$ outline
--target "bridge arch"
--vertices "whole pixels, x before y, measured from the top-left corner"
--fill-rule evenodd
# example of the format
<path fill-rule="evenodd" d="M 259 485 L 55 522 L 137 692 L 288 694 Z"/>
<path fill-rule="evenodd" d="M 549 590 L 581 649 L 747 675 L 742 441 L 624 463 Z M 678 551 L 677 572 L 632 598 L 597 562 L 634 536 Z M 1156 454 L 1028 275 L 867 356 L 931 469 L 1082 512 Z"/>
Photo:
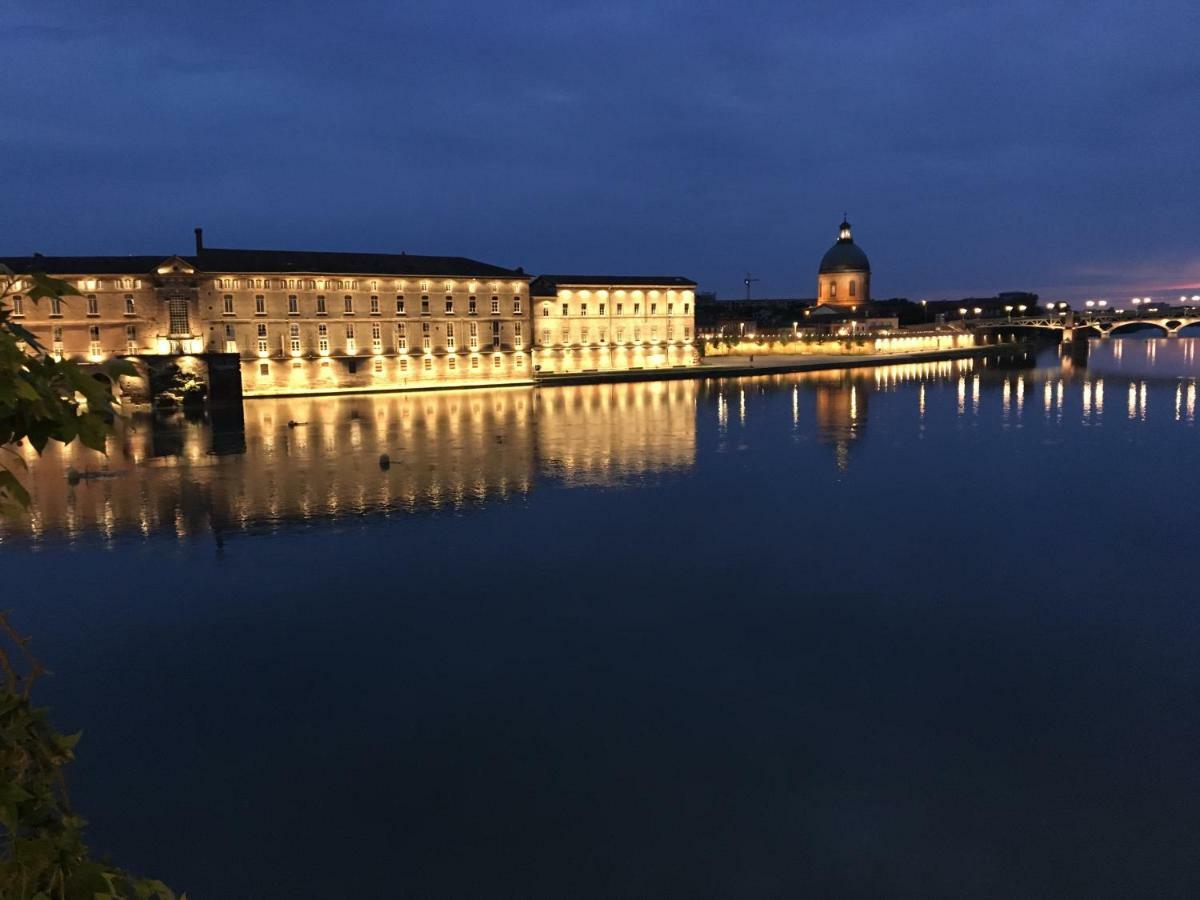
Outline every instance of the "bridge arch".
<path fill-rule="evenodd" d="M 1120 322 L 1115 324 L 1107 333 L 1112 335 L 1122 331 L 1128 333 L 1132 330 L 1155 329 L 1165 336 L 1170 335 L 1170 329 L 1165 326 L 1161 321 L 1137 320 L 1136 321 Z"/>

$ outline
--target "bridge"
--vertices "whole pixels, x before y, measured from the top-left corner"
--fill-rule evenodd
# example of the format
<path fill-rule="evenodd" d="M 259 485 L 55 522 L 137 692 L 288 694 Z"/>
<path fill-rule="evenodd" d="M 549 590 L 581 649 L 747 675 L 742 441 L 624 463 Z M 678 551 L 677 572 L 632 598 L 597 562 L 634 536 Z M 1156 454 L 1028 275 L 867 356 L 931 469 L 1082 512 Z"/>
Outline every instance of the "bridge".
<path fill-rule="evenodd" d="M 1192 325 L 1200 325 L 1200 307 L 1160 305 L 1149 309 L 1127 310 L 1099 309 L 1074 310 L 1070 309 L 1048 310 L 1037 315 L 965 318 L 962 323 L 969 328 L 1030 328 L 1061 331 L 1064 340 L 1070 340 L 1090 329 L 1098 333 L 1100 337 L 1106 338 L 1119 330 L 1132 326 L 1151 326 L 1162 330 L 1167 337 L 1177 337 L 1182 329 Z"/>

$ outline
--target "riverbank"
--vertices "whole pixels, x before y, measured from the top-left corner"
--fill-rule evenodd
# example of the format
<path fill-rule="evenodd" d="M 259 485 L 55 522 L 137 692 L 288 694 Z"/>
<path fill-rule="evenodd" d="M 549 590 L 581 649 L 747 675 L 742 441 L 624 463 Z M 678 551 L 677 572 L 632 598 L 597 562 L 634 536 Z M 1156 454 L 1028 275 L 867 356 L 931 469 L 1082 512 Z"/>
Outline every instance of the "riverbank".
<path fill-rule="evenodd" d="M 999 352 L 1016 352 L 1030 348 L 1031 344 L 1025 341 L 1014 341 L 965 348 L 839 356 L 787 355 L 761 356 L 725 356 L 708 358 L 698 366 L 672 369 L 651 369 L 540 375 L 536 383 L 540 386 L 654 380 L 719 378 L 882 366 L 916 362 L 926 362 L 983 356 Z"/>

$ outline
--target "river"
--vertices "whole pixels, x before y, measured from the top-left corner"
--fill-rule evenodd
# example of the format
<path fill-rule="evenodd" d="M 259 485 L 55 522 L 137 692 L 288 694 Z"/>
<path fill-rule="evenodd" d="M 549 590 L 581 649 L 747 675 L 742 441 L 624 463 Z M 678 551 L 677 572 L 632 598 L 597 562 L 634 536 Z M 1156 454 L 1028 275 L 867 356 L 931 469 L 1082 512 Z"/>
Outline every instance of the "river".
<path fill-rule="evenodd" d="M 1200 893 L 1200 592 L 1197 588 L 1197 338 L 1092 341 L 1088 358 L 1059 351 L 796 375 L 485 391 L 246 401 L 242 412 L 198 419 L 138 415 L 122 422 L 108 458 L 74 447 L 31 460 L 35 513 L 0 534 L 11 613 L 53 675 L 37 684 L 60 729 L 85 731 L 69 779 L 94 848 L 196 897 L 1191 897 Z"/>

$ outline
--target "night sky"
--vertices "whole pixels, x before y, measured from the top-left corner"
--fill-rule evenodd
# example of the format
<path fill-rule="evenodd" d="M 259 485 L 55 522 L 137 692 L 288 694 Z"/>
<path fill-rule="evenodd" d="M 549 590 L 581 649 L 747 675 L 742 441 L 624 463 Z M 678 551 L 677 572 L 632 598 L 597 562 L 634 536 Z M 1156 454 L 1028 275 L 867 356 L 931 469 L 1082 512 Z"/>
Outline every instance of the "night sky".
<path fill-rule="evenodd" d="M 1 255 L 191 252 L 193 226 L 202 225 L 211 246 L 398 251 L 469 256 L 534 272 L 679 273 L 724 296 L 739 296 L 747 269 L 760 296 L 813 296 L 815 269 L 845 210 L 873 264 L 875 296 L 948 297 L 1022 289 L 1068 298 L 1194 293 L 1200 285 L 1200 5 L 1194 2 L 814 3 L 780 2 L 429 3 L 73 2 L 6 0 L 0 23 L 4 36 Z"/>

